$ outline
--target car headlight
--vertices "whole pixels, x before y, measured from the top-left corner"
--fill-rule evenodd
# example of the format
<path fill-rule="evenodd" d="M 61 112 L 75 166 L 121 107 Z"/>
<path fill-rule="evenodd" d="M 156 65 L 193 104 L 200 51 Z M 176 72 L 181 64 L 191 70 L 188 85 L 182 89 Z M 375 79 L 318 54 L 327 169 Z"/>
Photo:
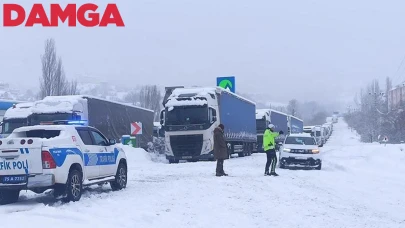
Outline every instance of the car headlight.
<path fill-rule="evenodd" d="M 314 154 L 318 154 L 319 153 L 319 149 L 313 149 L 312 152 Z"/>
<path fill-rule="evenodd" d="M 284 148 L 283 151 L 286 152 L 290 152 L 292 150 L 290 149 Z"/>

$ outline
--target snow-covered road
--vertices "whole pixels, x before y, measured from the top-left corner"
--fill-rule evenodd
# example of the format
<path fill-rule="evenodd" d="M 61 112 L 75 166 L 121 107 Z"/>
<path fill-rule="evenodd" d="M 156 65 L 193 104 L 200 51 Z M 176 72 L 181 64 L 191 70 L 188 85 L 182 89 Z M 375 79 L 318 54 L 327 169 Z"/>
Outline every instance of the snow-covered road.
<path fill-rule="evenodd" d="M 277 170 L 279 177 L 263 177 L 265 158 L 264 154 L 256 154 L 250 157 L 230 159 L 225 162 L 225 171 L 229 173 L 230 177 L 214 177 L 215 162 L 168 164 L 152 162 L 147 154 L 139 150 L 131 150 L 128 188 L 119 192 L 111 192 L 108 186 L 87 191 L 80 202 L 64 204 L 57 202 L 45 194 L 34 196 L 25 192 L 17 204 L 0 207 L 1 227 L 90 227 L 167 227 L 222 227 L 264 227 L 288 227 L 369 228 L 373 227 L 384 228 L 396 227 L 405 228 L 405 145 L 393 145 L 365 144 L 359 143 L 356 135 L 349 130 L 344 122 L 340 121 L 336 126 L 332 138 L 323 148 L 323 167 L 322 171 L 312 170 Z"/>

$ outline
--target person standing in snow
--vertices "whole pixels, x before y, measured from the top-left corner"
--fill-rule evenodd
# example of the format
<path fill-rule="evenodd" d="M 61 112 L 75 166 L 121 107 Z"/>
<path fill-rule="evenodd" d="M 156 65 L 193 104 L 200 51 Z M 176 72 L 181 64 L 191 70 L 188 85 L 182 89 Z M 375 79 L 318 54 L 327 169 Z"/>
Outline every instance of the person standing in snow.
<path fill-rule="evenodd" d="M 277 158 L 275 148 L 275 138 L 281 134 L 283 134 L 283 131 L 278 132 L 274 132 L 274 130 L 275 126 L 273 124 L 269 124 L 267 129 L 265 130 L 263 138 L 263 142 L 264 150 L 267 156 L 267 160 L 265 168 L 265 176 L 271 176 L 269 175 L 277 176 L 279 175 L 275 172 L 275 170 L 277 162 Z M 269 170 L 271 164 L 271 171 L 269 174 Z"/>
<path fill-rule="evenodd" d="M 228 155 L 226 143 L 224 135 L 224 126 L 223 124 L 219 124 L 219 125 L 214 131 L 214 157 L 217 161 L 216 172 L 216 176 L 227 176 L 229 175 L 224 172 L 223 166 L 225 158 L 226 159 L 228 159 Z"/>

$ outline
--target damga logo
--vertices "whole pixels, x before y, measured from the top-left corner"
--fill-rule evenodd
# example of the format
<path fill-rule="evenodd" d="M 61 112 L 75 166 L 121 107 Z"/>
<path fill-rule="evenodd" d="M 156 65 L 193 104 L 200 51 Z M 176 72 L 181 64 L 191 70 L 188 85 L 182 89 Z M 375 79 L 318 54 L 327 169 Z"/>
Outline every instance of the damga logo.
<path fill-rule="evenodd" d="M 3 4 L 3 27 L 16 27 L 20 26 L 31 27 L 35 25 L 46 27 L 58 27 L 60 23 L 67 23 L 69 27 L 75 27 L 79 24 L 86 27 L 105 27 L 109 25 L 120 27 L 125 27 L 124 22 L 116 4 L 108 4 L 105 9 L 100 11 L 98 5 L 90 3 L 81 5 L 77 4 L 67 4 L 64 8 L 58 4 L 48 4 L 49 13 L 47 15 L 46 9 L 44 4 L 33 4 L 29 10 L 18 4 Z"/>

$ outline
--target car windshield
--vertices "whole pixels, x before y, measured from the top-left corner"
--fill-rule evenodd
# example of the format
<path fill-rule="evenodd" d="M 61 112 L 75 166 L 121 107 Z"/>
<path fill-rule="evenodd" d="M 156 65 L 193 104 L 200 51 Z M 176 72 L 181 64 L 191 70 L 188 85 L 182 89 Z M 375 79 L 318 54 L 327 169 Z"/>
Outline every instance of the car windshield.
<path fill-rule="evenodd" d="M 303 145 L 316 145 L 314 138 L 310 137 L 299 137 L 291 136 L 286 138 L 285 144 Z"/>
<path fill-rule="evenodd" d="M 8 134 L 12 133 L 13 130 L 20 127 L 28 125 L 27 124 L 27 119 L 12 119 L 8 120 L 4 120 L 3 123 L 2 130 L 2 134 Z"/>
<path fill-rule="evenodd" d="M 208 110 L 207 106 L 176 106 L 171 109 L 168 110 L 166 117 L 166 124 L 169 125 L 180 125 L 201 124 L 206 124 L 208 121 Z"/>

